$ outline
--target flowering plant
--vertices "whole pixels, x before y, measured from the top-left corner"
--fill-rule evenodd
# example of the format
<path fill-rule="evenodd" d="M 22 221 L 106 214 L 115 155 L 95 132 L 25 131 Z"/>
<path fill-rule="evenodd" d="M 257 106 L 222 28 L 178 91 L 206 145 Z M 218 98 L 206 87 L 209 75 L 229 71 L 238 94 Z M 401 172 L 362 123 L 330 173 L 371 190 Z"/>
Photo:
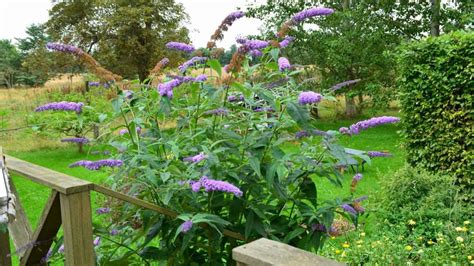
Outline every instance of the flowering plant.
<path fill-rule="evenodd" d="M 122 252 L 107 253 L 103 260 L 126 261 L 137 254 L 144 260 L 166 260 L 171 264 L 208 263 L 217 265 L 229 262 L 232 248 L 241 243 L 262 237 L 274 239 L 308 250 L 316 251 L 322 246 L 328 235 L 334 233 L 333 221 L 337 212 L 357 225 L 358 218 L 364 211 L 361 202 L 364 198 L 355 199 L 353 193 L 347 197 L 322 203 L 318 201 L 318 178 L 326 178 L 335 185 L 342 186 L 339 168 L 350 164 L 358 158 L 370 164 L 370 158 L 366 152 L 353 150 L 349 153 L 337 143 L 339 131 L 319 131 L 309 114 L 310 107 L 316 107 L 326 96 L 313 92 L 301 92 L 295 78 L 300 73 L 292 67 L 289 59 L 281 56 L 283 49 L 294 39 L 284 34 L 288 29 L 310 17 L 331 14 L 333 10 L 315 8 L 298 14 L 284 25 L 276 41 L 240 40 L 241 45 L 228 66 L 222 67 L 217 60 L 196 55 L 160 81 L 156 89 L 148 86 L 154 82 L 145 81 L 139 90 L 127 96 L 121 94 L 112 104 L 117 117 L 121 118 L 128 133 L 118 136 L 109 143 L 119 150 L 113 165 L 121 167 L 110 178 L 113 188 L 170 209 L 179 214 L 173 218 L 127 206 L 111 205 L 120 215 L 112 219 L 114 227 L 121 228 L 121 233 L 112 236 Z M 216 41 L 222 38 L 222 32 L 244 13 L 237 12 L 226 18 L 211 39 L 207 49 L 214 49 Z M 190 44 L 168 43 L 167 48 L 191 54 L 195 50 Z M 97 162 L 81 162 L 73 165 L 97 169 Z M 394 120 L 380 119 L 362 129 Z M 352 188 L 352 192 L 363 176 L 357 175 Z M 163 64 L 154 72 L 163 70 Z"/>

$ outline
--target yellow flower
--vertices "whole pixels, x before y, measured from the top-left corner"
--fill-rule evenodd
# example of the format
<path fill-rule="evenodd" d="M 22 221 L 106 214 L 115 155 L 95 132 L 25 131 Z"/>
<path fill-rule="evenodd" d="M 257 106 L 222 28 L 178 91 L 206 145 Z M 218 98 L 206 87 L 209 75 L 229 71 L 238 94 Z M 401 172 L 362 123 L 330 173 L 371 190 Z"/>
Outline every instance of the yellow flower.
<path fill-rule="evenodd" d="M 416 221 L 415 221 L 411 219 L 408 221 L 409 226 L 410 225 L 416 225 Z"/>
<path fill-rule="evenodd" d="M 465 241 L 464 240 L 462 237 L 458 237 L 457 236 L 456 241 L 461 242 Z"/>
<path fill-rule="evenodd" d="M 433 245 L 435 243 L 431 240 L 429 240 L 426 242 L 430 245 Z"/>
<path fill-rule="evenodd" d="M 406 251 L 411 251 L 413 248 L 411 246 L 407 245 L 405 248 Z"/>
<path fill-rule="evenodd" d="M 336 237 L 332 236 L 329 238 L 332 240 L 336 239 Z"/>
<path fill-rule="evenodd" d="M 359 240 L 355 242 L 358 244 L 361 244 L 365 242 L 363 240 Z"/>
<path fill-rule="evenodd" d="M 365 232 L 361 232 L 360 235 L 361 237 L 365 237 L 366 236 Z"/>
<path fill-rule="evenodd" d="M 470 223 L 470 221 L 464 221 L 463 224 L 465 225 L 469 225 Z"/>
<path fill-rule="evenodd" d="M 423 240 L 423 236 L 421 236 L 417 238 L 419 239 L 417 240 L 421 240 L 419 241 Z"/>
<path fill-rule="evenodd" d="M 472 260 L 473 257 L 471 256 L 467 256 L 468 260 Z"/>
<path fill-rule="evenodd" d="M 420 250 L 417 251 L 418 254 L 420 254 L 424 252 L 421 248 Z"/>
<path fill-rule="evenodd" d="M 343 245 L 342 243 L 342 247 L 345 248 L 349 248 L 350 246 L 346 241 Z"/>
<path fill-rule="evenodd" d="M 361 248 L 363 246 L 361 245 L 357 245 L 358 248 Z"/>
<path fill-rule="evenodd" d="M 457 227 L 454 229 L 458 232 L 467 232 L 468 230 L 468 228 L 464 227 Z"/>
<path fill-rule="evenodd" d="M 474 266 L 474 260 L 472 260 L 471 259 L 470 264 L 473 264 Z"/>
<path fill-rule="evenodd" d="M 335 252 L 335 254 L 340 254 L 341 252 L 341 250 L 337 249 Z"/>

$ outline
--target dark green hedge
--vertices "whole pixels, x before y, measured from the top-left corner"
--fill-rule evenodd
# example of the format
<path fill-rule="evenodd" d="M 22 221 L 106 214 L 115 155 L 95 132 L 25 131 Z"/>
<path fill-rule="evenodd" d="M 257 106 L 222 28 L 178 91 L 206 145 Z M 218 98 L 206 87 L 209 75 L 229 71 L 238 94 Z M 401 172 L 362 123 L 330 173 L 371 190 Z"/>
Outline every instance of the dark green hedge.
<path fill-rule="evenodd" d="M 472 188 L 474 183 L 473 124 L 474 111 L 473 106 L 474 84 L 474 32 L 456 32 L 435 38 L 429 38 L 419 41 L 405 44 L 400 51 L 400 55 L 398 59 L 400 75 L 398 81 L 403 116 L 402 121 L 408 162 L 412 165 L 417 165 L 433 172 L 444 172 L 454 175 L 464 191 L 468 192 L 467 197 L 472 197 Z"/>

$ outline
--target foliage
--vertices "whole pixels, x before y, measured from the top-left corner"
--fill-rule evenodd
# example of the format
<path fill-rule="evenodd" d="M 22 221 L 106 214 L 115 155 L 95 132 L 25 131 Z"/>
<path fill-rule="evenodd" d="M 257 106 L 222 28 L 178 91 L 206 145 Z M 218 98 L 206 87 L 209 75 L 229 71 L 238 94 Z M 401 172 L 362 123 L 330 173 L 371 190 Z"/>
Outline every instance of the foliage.
<path fill-rule="evenodd" d="M 54 40 L 62 40 L 68 43 L 75 44 L 88 53 L 93 53 L 100 62 L 108 69 L 123 76 L 130 78 L 135 78 L 137 73 L 141 81 L 146 78 L 150 69 L 162 58 L 166 56 L 172 59 L 178 59 L 179 54 L 166 52 L 165 45 L 170 40 L 187 41 L 187 31 L 182 25 L 186 18 L 182 5 L 177 3 L 173 0 L 159 1 L 101 1 L 95 0 L 93 1 L 62 1 L 56 4 L 50 12 L 50 18 L 46 24 L 48 32 Z"/>
<path fill-rule="evenodd" d="M 437 38 L 430 38 L 417 42 L 408 43 L 400 51 L 399 63 L 400 67 L 400 77 L 398 82 L 401 93 L 401 101 L 403 117 L 403 131 L 407 153 L 407 160 L 412 165 L 418 165 L 434 172 L 445 172 L 456 176 L 458 183 L 465 188 L 466 198 L 472 196 L 472 170 L 474 166 L 474 153 L 472 148 L 474 138 L 473 129 L 473 97 L 472 90 L 474 83 L 472 76 L 472 62 L 474 47 L 474 33 L 456 32 Z"/>
<path fill-rule="evenodd" d="M 12 77 L 20 67 L 20 56 L 15 46 L 8 40 L 0 40 L 0 78 L 5 80 L 1 83 L 6 83 L 7 87 L 14 85 L 14 80 Z"/>

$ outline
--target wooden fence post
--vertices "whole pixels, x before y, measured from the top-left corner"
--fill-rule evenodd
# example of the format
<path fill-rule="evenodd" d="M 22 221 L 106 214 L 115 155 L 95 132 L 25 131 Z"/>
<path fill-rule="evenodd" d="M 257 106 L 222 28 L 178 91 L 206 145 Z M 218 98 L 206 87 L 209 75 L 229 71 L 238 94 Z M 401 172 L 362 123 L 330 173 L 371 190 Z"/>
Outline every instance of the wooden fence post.
<path fill-rule="evenodd" d="M 60 194 L 60 200 L 62 221 L 64 234 L 64 241 L 66 264 L 69 266 L 78 266 L 95 265 L 95 257 L 93 247 L 93 239 L 91 207 L 89 190 L 72 194 Z"/>

